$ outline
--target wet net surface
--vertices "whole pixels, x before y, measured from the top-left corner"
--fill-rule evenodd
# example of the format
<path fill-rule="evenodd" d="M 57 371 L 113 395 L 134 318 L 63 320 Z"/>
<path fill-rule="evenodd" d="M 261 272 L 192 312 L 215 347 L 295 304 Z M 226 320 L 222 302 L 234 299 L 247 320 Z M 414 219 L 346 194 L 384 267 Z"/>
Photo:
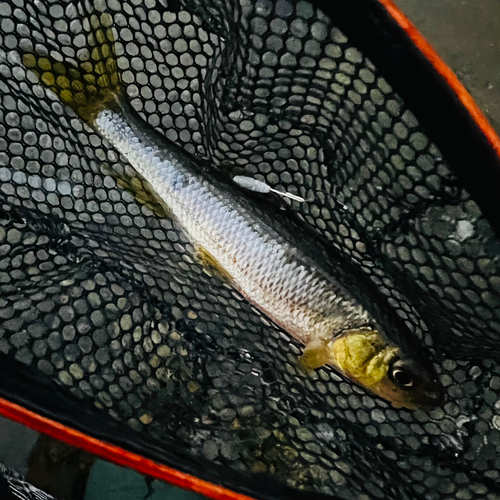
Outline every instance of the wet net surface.
<path fill-rule="evenodd" d="M 13 0 L 0 5 L 0 351 L 40 373 L 130 428 L 130 440 L 153 437 L 163 447 L 178 446 L 194 459 L 303 490 L 329 494 L 341 499 L 500 498 L 500 367 L 498 363 L 500 322 L 498 258 L 500 247 L 490 225 L 404 102 L 333 20 L 308 2 L 164 2 L 160 0 L 87 3 Z M 85 59 L 90 14 L 111 13 L 123 82 L 131 102 L 147 124 L 221 172 L 238 167 L 273 187 L 303 196 L 309 201 L 290 205 L 315 236 L 369 277 L 429 351 L 446 391 L 446 404 L 432 412 L 397 410 L 325 368 L 306 375 L 296 364 L 302 348 L 220 280 L 207 274 L 193 259 L 193 249 L 180 228 L 168 217 L 159 217 L 118 185 L 115 174 L 133 175 L 133 169 L 24 69 L 22 53 L 49 53 L 54 59 Z"/>

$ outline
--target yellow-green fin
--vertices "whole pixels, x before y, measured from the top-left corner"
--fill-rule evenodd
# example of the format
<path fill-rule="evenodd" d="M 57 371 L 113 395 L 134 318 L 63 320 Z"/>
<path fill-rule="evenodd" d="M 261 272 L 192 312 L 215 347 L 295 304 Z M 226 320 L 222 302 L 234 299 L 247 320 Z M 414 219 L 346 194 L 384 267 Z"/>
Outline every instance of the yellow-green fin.
<path fill-rule="evenodd" d="M 132 175 L 124 173 L 125 174 L 119 174 L 108 166 L 104 165 L 105 171 L 116 180 L 117 184 L 123 189 L 130 193 L 138 203 L 145 206 L 155 214 L 158 218 L 168 218 L 172 216 L 172 212 L 166 204 L 155 191 L 151 184 L 139 174 Z"/>
<path fill-rule="evenodd" d="M 313 370 L 331 362 L 331 351 L 327 342 L 314 340 L 308 343 L 305 348 L 302 356 L 299 361 L 301 367 L 307 370 Z"/>
<path fill-rule="evenodd" d="M 120 76 L 116 61 L 111 15 L 106 12 L 98 15 L 94 14 L 89 17 L 90 32 L 86 33 L 87 41 L 87 51 L 83 51 L 82 59 L 70 59 L 61 62 L 48 55 L 42 55 L 35 53 L 23 53 L 23 62 L 27 69 L 39 76 L 41 84 L 50 89 L 66 104 L 71 107 L 82 120 L 91 126 L 99 112 L 112 106 L 115 98 L 120 93 Z"/>
<path fill-rule="evenodd" d="M 231 282 L 233 278 L 205 248 L 200 245 L 195 245 L 196 257 L 198 261 L 207 271 L 210 275 L 214 275 L 223 281 L 227 283 Z"/>

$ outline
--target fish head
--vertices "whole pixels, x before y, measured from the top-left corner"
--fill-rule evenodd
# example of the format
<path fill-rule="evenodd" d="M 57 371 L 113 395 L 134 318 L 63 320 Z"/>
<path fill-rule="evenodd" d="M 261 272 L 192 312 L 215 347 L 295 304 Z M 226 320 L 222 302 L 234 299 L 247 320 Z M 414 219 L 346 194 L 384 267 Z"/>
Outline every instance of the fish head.
<path fill-rule="evenodd" d="M 442 388 L 432 367 L 417 357 L 409 355 L 400 348 L 387 342 L 377 330 L 364 329 L 346 331 L 340 337 L 333 339 L 330 343 L 330 348 L 332 363 L 341 372 L 350 379 L 391 403 L 395 407 L 402 407 L 410 409 L 429 409 L 440 405 L 443 400 L 443 393 Z"/>
<path fill-rule="evenodd" d="M 393 406 L 411 409 L 430 409 L 439 406 L 443 403 L 444 395 L 442 387 L 433 369 L 418 360 L 414 358 L 406 357 L 400 352 L 394 356 L 387 366 L 386 376 L 380 380 L 372 391 L 391 402 Z"/>

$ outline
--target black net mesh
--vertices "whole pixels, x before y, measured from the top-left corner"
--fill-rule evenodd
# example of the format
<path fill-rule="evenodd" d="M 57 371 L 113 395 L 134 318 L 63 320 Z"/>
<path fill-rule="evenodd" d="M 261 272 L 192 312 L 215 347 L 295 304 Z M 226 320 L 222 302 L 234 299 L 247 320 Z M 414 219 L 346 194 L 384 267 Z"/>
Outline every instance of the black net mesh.
<path fill-rule="evenodd" d="M 500 498 L 500 367 L 498 363 L 500 322 L 498 257 L 500 246 L 481 210 L 458 182 L 445 159 L 398 94 L 333 20 L 309 2 L 231 1 L 98 0 L 94 2 L 13 0 L 0 5 L 0 350 L 17 361 L 32 366 L 77 397 L 91 402 L 130 428 L 131 440 L 152 435 L 163 447 L 180 446 L 195 460 L 224 465 L 229 470 L 344 499 L 450 499 Z M 192 257 L 194 251 L 178 225 L 138 202 L 116 182 L 116 175 L 133 175 L 133 168 L 25 70 L 21 54 L 37 52 L 60 60 L 79 57 L 87 42 L 88 15 L 107 11 L 112 15 L 122 77 L 131 103 L 147 124 L 221 172 L 239 167 L 277 189 L 298 194 L 310 201 L 289 206 L 330 247 L 368 275 L 421 342 L 430 349 L 446 393 L 445 405 L 430 412 L 398 410 L 343 379 L 327 367 L 306 375 L 296 364 L 302 348 L 218 278 L 207 275 Z"/>

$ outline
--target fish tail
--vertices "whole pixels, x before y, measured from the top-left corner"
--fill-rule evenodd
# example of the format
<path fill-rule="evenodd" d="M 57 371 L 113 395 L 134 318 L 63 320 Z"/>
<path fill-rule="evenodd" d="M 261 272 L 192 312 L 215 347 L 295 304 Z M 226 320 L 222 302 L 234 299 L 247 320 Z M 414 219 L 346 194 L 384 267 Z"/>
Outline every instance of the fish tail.
<path fill-rule="evenodd" d="M 37 75 L 42 85 L 51 90 L 85 122 L 92 126 L 99 112 L 113 107 L 121 92 L 121 79 L 116 60 L 112 16 L 108 13 L 91 14 L 88 18 L 90 29 L 86 34 L 87 40 L 87 48 L 78 54 L 81 59 L 69 59 L 61 62 L 49 55 L 42 55 L 35 53 L 23 53 L 23 61 L 25 67 Z"/>

